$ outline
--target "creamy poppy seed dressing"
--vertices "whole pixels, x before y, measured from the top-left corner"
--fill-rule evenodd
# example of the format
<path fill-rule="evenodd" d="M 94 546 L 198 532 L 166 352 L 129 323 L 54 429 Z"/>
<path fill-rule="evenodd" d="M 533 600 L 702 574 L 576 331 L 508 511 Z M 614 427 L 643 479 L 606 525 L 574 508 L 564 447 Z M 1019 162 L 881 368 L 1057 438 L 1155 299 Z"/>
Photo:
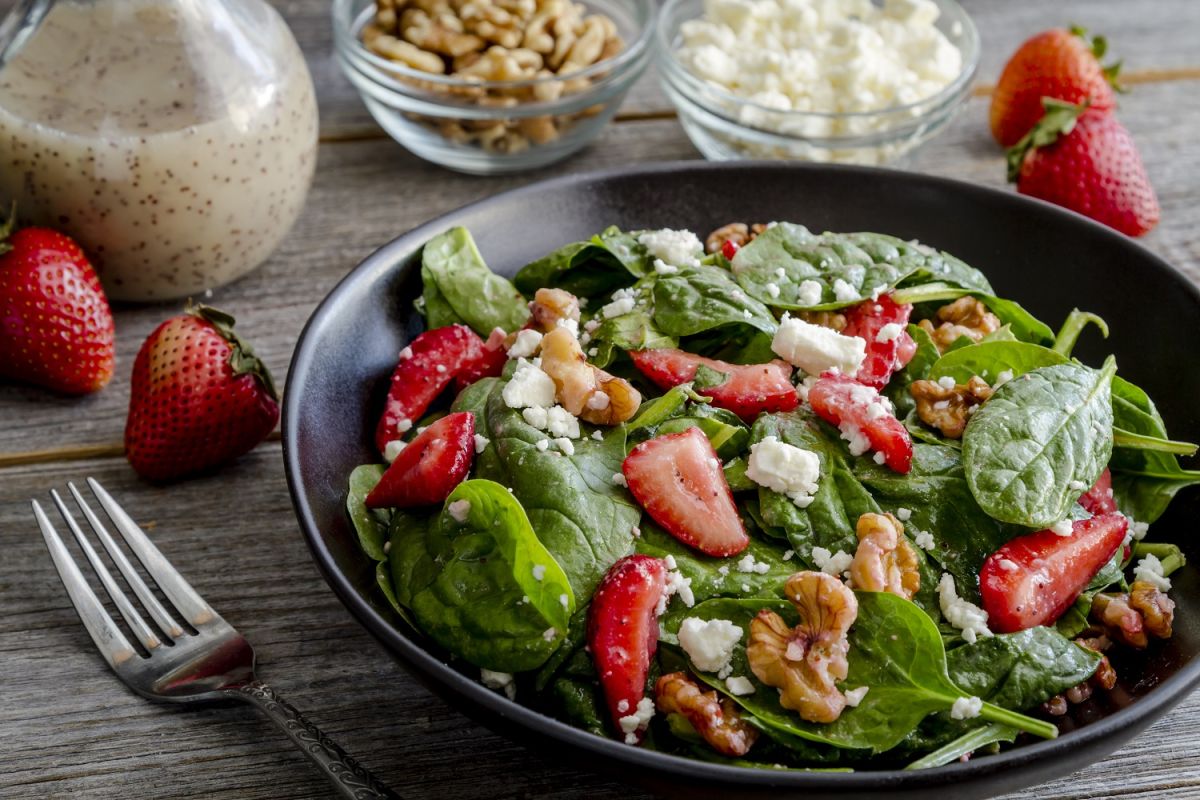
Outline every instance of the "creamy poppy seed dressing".
<path fill-rule="evenodd" d="M 55 4 L 34 36 L 0 72 L 0 200 L 17 202 L 21 219 L 60 228 L 82 242 L 113 299 L 148 300 L 181 297 L 231 281 L 260 264 L 278 244 L 300 213 L 315 164 L 317 114 L 311 79 L 295 41 L 274 11 L 262 5 L 235 20 L 224 6 L 148 0 L 123 4 Z M 212 33 L 251 22 L 250 39 Z"/>

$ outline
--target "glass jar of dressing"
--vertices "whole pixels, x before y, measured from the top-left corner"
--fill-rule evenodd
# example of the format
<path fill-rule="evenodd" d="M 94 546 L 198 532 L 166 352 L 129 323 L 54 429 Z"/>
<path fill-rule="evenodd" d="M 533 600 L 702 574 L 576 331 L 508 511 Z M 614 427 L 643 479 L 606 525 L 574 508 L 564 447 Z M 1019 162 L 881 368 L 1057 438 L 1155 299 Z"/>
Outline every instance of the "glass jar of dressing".
<path fill-rule="evenodd" d="M 0 27 L 0 204 L 15 202 L 21 222 L 55 227 L 78 240 L 96 267 L 111 299 L 145 301 L 179 298 L 225 284 L 254 269 L 276 248 L 301 211 L 316 163 L 317 111 L 312 82 L 297 44 L 282 19 L 264 0 L 22 0 Z"/>

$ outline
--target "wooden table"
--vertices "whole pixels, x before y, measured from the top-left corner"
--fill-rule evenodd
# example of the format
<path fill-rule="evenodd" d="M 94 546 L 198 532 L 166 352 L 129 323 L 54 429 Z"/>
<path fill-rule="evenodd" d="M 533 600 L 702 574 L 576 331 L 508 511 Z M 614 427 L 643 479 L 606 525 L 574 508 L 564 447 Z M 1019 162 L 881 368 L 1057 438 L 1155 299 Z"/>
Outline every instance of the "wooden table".
<path fill-rule="evenodd" d="M 410 797 L 629 797 L 631 791 L 608 779 L 558 767 L 450 711 L 399 668 L 347 614 L 316 572 L 292 515 L 276 437 L 219 474 L 160 489 L 138 481 L 123 459 L 121 442 L 133 356 L 145 337 L 175 306 L 117 309 L 118 376 L 102 394 L 80 400 L 60 398 L 33 388 L 0 385 L 0 593 L 4 611 L 0 619 L 0 797 L 293 798 L 328 796 L 327 786 L 277 731 L 243 707 L 185 710 L 151 704 L 132 695 L 108 672 L 68 603 L 29 512 L 28 500 L 70 480 L 94 475 L 118 496 L 201 592 L 256 645 L 262 674 L 386 781 Z M 282 380 L 300 329 L 315 304 L 360 259 L 396 235 L 464 203 L 552 175 L 644 161 L 697 158 L 651 74 L 633 90 L 620 116 L 588 151 L 553 169 L 514 177 L 480 178 L 447 173 L 412 156 L 377 129 L 332 59 L 327 1 L 277 0 L 307 54 L 321 102 L 321 143 L 317 173 L 306 211 L 287 241 L 263 269 L 216 294 L 212 302 L 237 315 L 241 330 Z M 1144 243 L 1196 279 L 1200 279 L 1200 140 L 1200 56 L 1194 52 L 1200 17 L 1198 0 L 1058 0 L 969 0 L 984 41 L 981 82 L 993 81 L 1008 54 L 1029 34 L 1072 21 L 1109 34 L 1126 62 L 1134 92 L 1121 97 L 1121 114 L 1141 148 L 1163 205 L 1163 222 Z M 1200 709 L 1197 695 L 1115 756 L 1078 774 L 1011 798 L 1200 797 L 1200 731 L 1188 718 Z M 915 158 L 912 168 L 997 186 L 1003 184 L 1004 160 L 987 133 L 986 87 L 981 87 L 951 128 Z"/>

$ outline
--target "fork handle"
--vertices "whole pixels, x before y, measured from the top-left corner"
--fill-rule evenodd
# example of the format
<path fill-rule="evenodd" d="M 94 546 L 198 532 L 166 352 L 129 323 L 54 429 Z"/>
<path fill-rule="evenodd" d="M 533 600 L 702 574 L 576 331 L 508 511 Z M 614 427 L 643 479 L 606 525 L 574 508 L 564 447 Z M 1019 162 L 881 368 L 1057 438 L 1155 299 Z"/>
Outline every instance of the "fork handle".
<path fill-rule="evenodd" d="M 399 800 L 399 796 L 394 793 L 301 714 L 299 710 L 283 699 L 263 681 L 254 681 L 237 689 L 230 690 L 230 694 L 253 705 L 261 711 L 293 741 L 323 773 L 342 797 L 358 800 L 373 800 L 380 798 Z"/>

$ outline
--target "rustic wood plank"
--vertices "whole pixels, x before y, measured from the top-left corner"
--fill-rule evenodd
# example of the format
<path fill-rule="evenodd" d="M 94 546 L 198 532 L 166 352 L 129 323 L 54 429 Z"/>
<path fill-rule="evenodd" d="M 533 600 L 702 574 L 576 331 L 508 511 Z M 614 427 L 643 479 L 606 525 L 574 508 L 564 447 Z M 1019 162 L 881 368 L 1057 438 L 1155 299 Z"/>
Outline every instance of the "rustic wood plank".
<path fill-rule="evenodd" d="M 674 119 L 610 125 L 596 145 L 562 166 L 535 174 L 484 179 L 454 174 L 423 162 L 388 140 L 322 145 L 316 181 L 306 210 L 292 235 L 262 269 L 231 286 L 217 291 L 211 301 L 237 315 L 240 328 L 282 382 L 291 352 L 306 317 L 324 294 L 359 260 L 386 241 L 432 217 L 479 198 L 552 175 L 615 166 L 636 161 L 698 158 Z M 1200 150 L 1191 145 L 1200 122 L 1200 104 L 1181 102 L 1194 87 L 1190 82 L 1144 85 L 1124 100 L 1123 117 L 1140 144 L 1164 206 L 1163 223 L 1144 243 L 1200 281 L 1200 228 L 1192 178 L 1200 165 Z M 121 308 L 117 313 L 118 377 L 100 394 L 80 399 L 56 397 L 34 388 L 0 384 L 0 419 L 14 419 L 17 424 L 0 427 L 0 453 L 20 453 L 48 448 L 120 443 L 128 400 L 128 377 L 137 347 L 156 325 L 174 312 L 175 305 Z M 1003 184 L 1004 160 L 986 132 L 987 100 L 973 99 L 943 135 L 914 156 L 907 167 L 998 186 Z"/>
<path fill-rule="evenodd" d="M 6 675 L 5 703 L 1 706 L 0 795 L 7 798 L 114 797 L 126 794 L 132 772 L 138 773 L 138 798 L 327 798 L 322 779 L 272 727 L 244 707 L 178 708 L 153 704 L 131 694 L 108 672 L 74 614 L 47 557 L 28 508 L 28 500 L 68 481 L 94 475 L 120 500 L 200 592 L 256 646 L 261 675 L 382 778 L 409 798 L 640 797 L 644 795 L 592 774 L 562 768 L 458 715 L 409 677 L 342 608 L 316 572 L 290 512 L 278 444 L 265 445 L 220 474 L 165 489 L 142 486 L 120 460 L 83 461 L 69 466 L 39 464 L 0 470 L 0 530 L 8 531 L 0 588 L 7 603 L 0 624 L 0 659 Z M 1196 797 L 1200 774 L 1195 768 L 1193 715 L 1200 712 L 1200 696 L 1195 696 L 1120 753 L 1072 777 L 1011 796 L 1010 800 Z M 234 487 L 237 503 L 213 502 Z"/>

